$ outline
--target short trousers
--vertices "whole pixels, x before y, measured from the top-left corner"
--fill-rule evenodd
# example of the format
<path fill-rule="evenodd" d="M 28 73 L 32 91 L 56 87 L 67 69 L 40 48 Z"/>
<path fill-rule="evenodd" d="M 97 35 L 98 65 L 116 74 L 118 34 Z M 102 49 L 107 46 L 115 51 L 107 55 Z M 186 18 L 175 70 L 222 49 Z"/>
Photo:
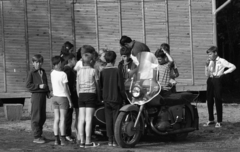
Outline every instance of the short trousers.
<path fill-rule="evenodd" d="M 66 111 L 69 107 L 69 102 L 67 98 L 68 97 L 62 97 L 54 96 L 52 99 L 52 104 L 54 109 L 66 109 Z"/>
<path fill-rule="evenodd" d="M 79 93 L 78 105 L 80 109 L 82 107 L 95 108 L 97 104 L 97 97 L 96 93 Z"/>

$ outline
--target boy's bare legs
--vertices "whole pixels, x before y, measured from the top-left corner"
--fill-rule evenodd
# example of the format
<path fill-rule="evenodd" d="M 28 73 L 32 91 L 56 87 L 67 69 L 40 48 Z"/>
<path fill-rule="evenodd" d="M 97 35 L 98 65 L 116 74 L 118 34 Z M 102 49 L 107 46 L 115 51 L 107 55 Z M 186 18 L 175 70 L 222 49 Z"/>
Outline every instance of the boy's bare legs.
<path fill-rule="evenodd" d="M 84 133 L 85 127 L 85 120 L 86 108 L 84 107 L 80 107 L 79 109 L 78 124 L 78 132 L 81 143 L 85 143 Z"/>
<path fill-rule="evenodd" d="M 85 116 L 86 124 L 85 128 L 86 134 L 86 144 L 90 144 L 91 142 L 91 138 L 92 124 L 93 115 L 95 110 L 95 108 L 86 108 L 86 118 Z"/>
<path fill-rule="evenodd" d="M 55 137 L 57 135 L 59 135 L 59 125 L 60 117 L 60 113 L 59 109 L 54 109 L 54 120 L 53 129 Z"/>
<path fill-rule="evenodd" d="M 59 125 L 61 136 L 65 136 L 66 127 L 65 124 L 66 119 L 64 118 L 66 118 L 67 110 L 65 109 L 60 109 L 60 124 Z"/>
<path fill-rule="evenodd" d="M 59 128 L 60 114 L 60 110 L 58 109 L 54 109 L 54 119 L 53 128 L 55 139 L 55 145 L 60 145 L 59 132 Z"/>

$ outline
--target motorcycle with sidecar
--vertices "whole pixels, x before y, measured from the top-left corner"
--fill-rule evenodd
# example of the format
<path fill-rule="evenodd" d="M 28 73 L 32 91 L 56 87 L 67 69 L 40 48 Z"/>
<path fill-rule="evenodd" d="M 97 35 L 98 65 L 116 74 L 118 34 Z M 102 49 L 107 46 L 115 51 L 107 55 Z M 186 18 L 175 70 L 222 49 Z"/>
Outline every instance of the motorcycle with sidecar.
<path fill-rule="evenodd" d="M 199 124 L 198 111 L 196 105 L 191 104 L 197 97 L 198 95 L 186 92 L 180 93 L 174 93 L 168 96 L 163 98 L 160 94 L 161 90 L 161 84 L 156 80 L 159 74 L 157 69 L 158 63 L 157 59 L 152 53 L 148 52 L 141 52 L 143 53 L 138 53 L 137 58 L 139 62 L 138 68 L 136 70 L 134 76 L 129 79 L 125 84 L 127 92 L 127 97 L 130 104 L 123 106 L 120 110 L 116 120 L 114 131 L 116 141 L 120 147 L 124 148 L 133 147 L 138 143 L 142 135 L 146 134 L 149 131 L 161 136 L 171 135 L 173 137 L 179 139 L 183 139 L 187 137 L 188 133 L 193 131 L 198 130 Z"/>

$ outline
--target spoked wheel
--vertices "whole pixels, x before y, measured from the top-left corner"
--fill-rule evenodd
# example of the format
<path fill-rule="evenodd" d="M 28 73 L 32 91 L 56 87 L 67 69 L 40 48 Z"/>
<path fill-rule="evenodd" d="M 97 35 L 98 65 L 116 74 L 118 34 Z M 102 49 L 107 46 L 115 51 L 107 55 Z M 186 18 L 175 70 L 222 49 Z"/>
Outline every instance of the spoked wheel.
<path fill-rule="evenodd" d="M 185 108 L 185 125 L 181 127 L 186 128 L 190 128 L 192 124 L 191 112 L 190 111 L 188 108 Z M 173 135 L 173 139 L 176 140 L 182 140 L 186 139 L 187 135 L 188 137 L 188 132 L 184 132 L 186 133 L 181 133 Z"/>
<path fill-rule="evenodd" d="M 137 112 L 136 112 L 130 111 L 132 112 L 120 112 L 116 120 L 115 126 L 114 130 L 115 136 L 116 141 L 120 147 L 124 148 L 128 148 L 133 147 L 137 144 L 141 137 L 144 126 L 142 119 L 141 121 L 141 116 L 140 118 L 137 125 L 135 129 L 134 128 L 134 124 L 136 120 L 137 116 Z"/>

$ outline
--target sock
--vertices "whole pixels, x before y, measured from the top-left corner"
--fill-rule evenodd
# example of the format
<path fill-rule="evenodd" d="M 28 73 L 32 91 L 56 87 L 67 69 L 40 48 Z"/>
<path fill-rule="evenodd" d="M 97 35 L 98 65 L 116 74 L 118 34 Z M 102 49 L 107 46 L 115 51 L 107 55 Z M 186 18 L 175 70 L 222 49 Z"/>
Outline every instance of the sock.
<path fill-rule="evenodd" d="M 59 140 L 59 135 L 55 135 L 55 140 Z"/>

